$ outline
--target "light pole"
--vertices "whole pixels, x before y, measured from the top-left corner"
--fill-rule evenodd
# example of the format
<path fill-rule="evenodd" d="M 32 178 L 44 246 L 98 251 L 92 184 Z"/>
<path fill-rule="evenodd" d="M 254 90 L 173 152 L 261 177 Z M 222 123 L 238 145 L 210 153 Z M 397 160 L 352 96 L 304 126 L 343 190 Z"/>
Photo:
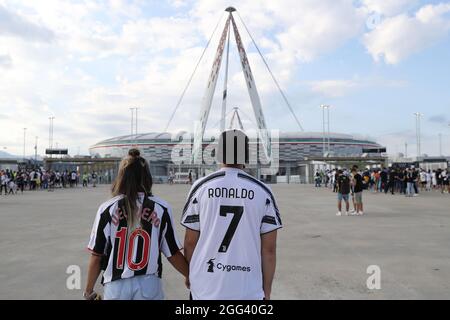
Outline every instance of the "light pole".
<path fill-rule="evenodd" d="M 25 158 L 26 146 L 26 132 L 27 128 L 23 128 L 24 135 L 23 136 L 23 162 L 25 162 Z"/>
<path fill-rule="evenodd" d="M 137 143 L 138 127 L 138 109 L 140 108 L 136 107 L 135 108 L 135 140 L 134 138 L 135 142 L 135 143 L 137 147 Z"/>
<path fill-rule="evenodd" d="M 328 152 L 329 154 L 331 150 L 330 143 L 330 110 L 331 106 L 328 106 L 327 111 L 327 146 Z"/>
<path fill-rule="evenodd" d="M 35 139 L 35 148 L 34 146 L 35 152 L 35 165 L 37 162 L 37 148 L 38 140 L 38 136 L 36 136 Z"/>
<path fill-rule="evenodd" d="M 439 156 L 442 156 L 442 133 L 439 133 Z"/>
<path fill-rule="evenodd" d="M 132 143 L 131 143 L 133 146 L 133 143 L 136 144 L 136 141 L 135 141 L 138 131 L 138 107 L 130 107 L 131 115 L 130 135 L 130 136 Z"/>
<path fill-rule="evenodd" d="M 54 116 L 50 116 L 49 119 L 49 149 L 52 149 L 53 147 L 53 123 L 55 118 Z"/>
<path fill-rule="evenodd" d="M 416 118 L 416 132 L 417 150 L 417 157 L 419 158 L 421 155 L 421 117 L 424 115 L 419 112 L 415 112 L 414 114 Z"/>
<path fill-rule="evenodd" d="M 134 119 L 134 109 L 136 109 L 132 107 L 130 108 L 129 108 L 131 112 L 131 118 L 130 133 L 130 137 L 134 136 L 133 135 Z"/>
<path fill-rule="evenodd" d="M 330 136 L 329 138 L 330 132 L 329 114 L 329 110 L 330 106 L 323 104 L 319 106 L 322 108 L 323 132 L 323 153 L 324 157 L 326 153 L 326 148 L 329 153 L 330 149 Z M 326 144 L 327 145 L 327 149 L 326 146 Z M 327 112 L 324 111 L 326 110 Z M 327 131 L 326 129 L 327 126 Z"/>

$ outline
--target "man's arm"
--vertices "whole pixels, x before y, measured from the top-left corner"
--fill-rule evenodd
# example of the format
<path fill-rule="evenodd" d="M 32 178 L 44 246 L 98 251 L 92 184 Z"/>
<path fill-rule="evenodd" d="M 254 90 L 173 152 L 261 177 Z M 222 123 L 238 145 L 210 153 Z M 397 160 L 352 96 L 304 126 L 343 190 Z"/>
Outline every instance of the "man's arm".
<path fill-rule="evenodd" d="M 189 273 L 189 268 L 186 260 L 181 251 L 178 251 L 170 257 L 167 258 L 168 260 L 176 270 L 180 272 L 184 277 L 188 277 Z"/>
<path fill-rule="evenodd" d="M 189 264 L 199 238 L 200 233 L 201 232 L 190 229 L 187 228 L 186 230 L 184 244 L 184 254 L 186 259 L 188 263 Z"/>
<path fill-rule="evenodd" d="M 200 233 L 201 232 L 190 229 L 187 228 L 186 230 L 184 244 L 184 256 L 189 266 L 193 253 L 197 244 L 199 237 Z M 186 277 L 185 283 L 187 288 L 190 289 L 190 284 L 189 277 Z"/>
<path fill-rule="evenodd" d="M 277 230 L 261 235 L 261 253 L 262 261 L 263 283 L 263 288 L 266 300 L 270 300 L 272 285 L 276 267 L 276 248 Z"/>

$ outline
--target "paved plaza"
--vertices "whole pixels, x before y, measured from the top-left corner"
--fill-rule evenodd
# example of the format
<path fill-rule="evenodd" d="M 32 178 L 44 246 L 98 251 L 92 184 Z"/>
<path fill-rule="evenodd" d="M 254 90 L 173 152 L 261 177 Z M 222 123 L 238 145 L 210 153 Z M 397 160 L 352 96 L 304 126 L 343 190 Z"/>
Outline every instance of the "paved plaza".
<path fill-rule="evenodd" d="M 364 194 L 366 216 L 360 217 L 336 217 L 336 195 L 327 189 L 317 189 L 308 185 L 273 185 L 272 188 L 277 198 L 285 227 L 279 233 L 277 270 L 272 294 L 273 299 L 450 299 L 450 196 L 432 192 L 413 198 L 380 194 Z M 89 254 L 84 250 L 98 205 L 107 199 L 109 190 L 106 185 L 97 188 L 28 192 L 14 196 L 0 196 L 0 299 L 81 299 L 83 290 L 68 290 L 66 286 L 68 265 L 78 265 L 82 269 L 82 289 L 85 282 L 85 275 Z M 164 267 L 163 276 L 166 299 L 186 299 L 188 295 L 182 276 L 176 273 L 170 264 L 163 258 Z M 176 221 L 180 220 L 180 214 L 189 186 L 183 185 L 154 185 L 154 193 L 172 203 Z M 369 276 L 366 271 L 369 265 L 378 265 L 381 270 L 381 290 L 369 290 L 365 282 Z M 181 241 L 185 233 L 177 223 L 177 231 Z"/>

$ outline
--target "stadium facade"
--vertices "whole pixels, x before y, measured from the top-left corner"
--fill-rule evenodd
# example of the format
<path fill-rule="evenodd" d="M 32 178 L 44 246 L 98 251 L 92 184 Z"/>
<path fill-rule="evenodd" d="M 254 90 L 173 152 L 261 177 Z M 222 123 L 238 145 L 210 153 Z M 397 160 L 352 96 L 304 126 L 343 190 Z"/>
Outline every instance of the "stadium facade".
<path fill-rule="evenodd" d="M 89 151 L 91 156 L 100 158 L 119 157 L 124 157 L 132 146 L 141 150 L 142 155 L 150 162 L 152 174 L 162 179 L 168 178 L 170 170 L 187 172 L 191 169 L 197 175 L 203 175 L 201 168 L 214 170 L 217 166 L 215 163 L 207 165 L 203 164 L 201 167 L 190 164 L 189 155 L 184 154 L 184 160 L 180 166 L 179 157 L 181 150 L 188 150 L 193 140 L 182 138 L 190 135 L 183 131 L 175 134 L 166 132 L 160 133 L 154 132 L 142 134 L 120 136 L 101 141 L 90 147 Z M 281 132 L 276 139 L 272 140 L 272 149 L 276 143 L 279 171 L 274 175 L 308 175 L 305 171 L 305 163 L 315 158 L 323 157 L 325 149 L 328 155 L 335 157 L 361 157 L 364 149 L 376 149 L 382 147 L 377 143 L 370 140 L 346 134 L 331 133 L 324 144 L 323 133 L 305 132 Z M 203 153 L 214 154 L 215 144 L 215 139 L 203 137 Z M 251 139 L 251 152 L 256 149 L 256 143 Z"/>

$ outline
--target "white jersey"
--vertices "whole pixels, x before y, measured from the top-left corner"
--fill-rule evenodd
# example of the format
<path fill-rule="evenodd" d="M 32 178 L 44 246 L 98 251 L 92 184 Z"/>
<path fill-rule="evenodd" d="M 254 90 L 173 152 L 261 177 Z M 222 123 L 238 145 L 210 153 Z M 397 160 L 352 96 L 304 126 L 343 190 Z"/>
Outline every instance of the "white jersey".
<path fill-rule="evenodd" d="M 199 239 L 190 262 L 190 288 L 193 299 L 233 299 L 260 300 L 264 299 L 262 276 L 261 253 L 261 235 L 281 228 L 282 223 L 274 197 L 270 189 L 263 183 L 241 170 L 232 168 L 224 168 L 196 182 L 192 187 L 185 206 L 181 222 L 183 226 L 200 232 Z"/>
<path fill-rule="evenodd" d="M 174 231 L 171 207 L 167 203 L 155 196 L 150 196 L 145 199 L 143 192 L 138 199 L 140 223 L 139 227 L 132 230 L 128 228 L 124 196 L 118 196 L 102 204 L 99 209 L 94 223 L 89 243 L 87 248 L 94 254 L 102 256 L 102 269 L 104 270 L 102 284 L 121 279 L 129 278 L 140 275 L 156 275 L 160 278 L 162 273 L 161 252 L 168 258 L 180 250 L 181 246 Z"/>

